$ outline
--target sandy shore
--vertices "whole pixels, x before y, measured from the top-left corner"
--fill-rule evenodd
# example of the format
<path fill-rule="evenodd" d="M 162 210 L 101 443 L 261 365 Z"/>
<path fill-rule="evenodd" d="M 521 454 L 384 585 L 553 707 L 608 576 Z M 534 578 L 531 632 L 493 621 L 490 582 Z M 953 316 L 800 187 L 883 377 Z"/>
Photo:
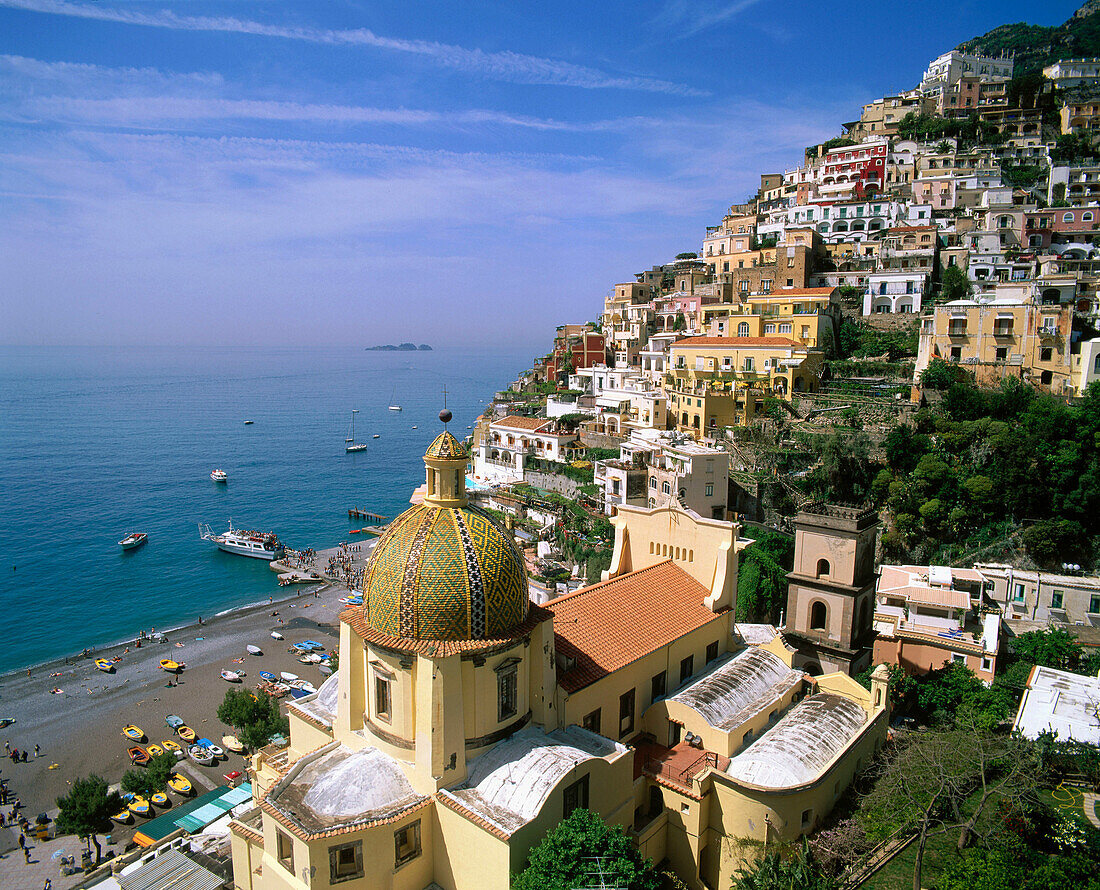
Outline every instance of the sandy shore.
<path fill-rule="evenodd" d="M 17 723 L 0 730 L 0 737 L 16 748 L 33 751 L 36 743 L 42 748 L 39 757 L 17 765 L 0 759 L 3 776 L 25 805 L 25 813 L 33 814 L 55 808 L 55 798 L 66 793 L 73 780 L 94 772 L 115 783 L 129 767 L 121 726 L 134 722 L 146 732 L 150 743 L 175 736 L 165 727 L 165 715 L 177 714 L 200 735 L 219 741 L 229 730 L 217 720 L 216 711 L 230 685 L 218 676 L 223 668 L 247 672 L 243 687 L 257 684 L 260 671 L 290 671 L 318 686 L 323 678 L 317 666 L 301 664 L 287 648 L 308 638 L 332 650 L 338 645 L 339 598 L 349 593 L 343 586 L 333 586 L 316 593 L 316 585 L 279 590 L 281 599 L 237 611 L 168 633 L 166 642 L 144 642 L 139 650 L 133 644 L 95 651 L 91 657 L 64 660 L 0 677 L 0 716 L 17 718 Z M 225 772 L 243 767 L 244 757 L 234 755 L 210 768 L 189 763 L 191 774 L 207 777 L 212 788 Z M 169 676 L 158 665 L 163 657 L 187 663 L 177 686 L 167 687 Z M 123 656 L 112 675 L 95 669 L 93 658 Z M 263 656 L 246 655 L 247 644 L 260 646 Z M 284 634 L 283 643 L 270 638 L 272 630 Z"/>

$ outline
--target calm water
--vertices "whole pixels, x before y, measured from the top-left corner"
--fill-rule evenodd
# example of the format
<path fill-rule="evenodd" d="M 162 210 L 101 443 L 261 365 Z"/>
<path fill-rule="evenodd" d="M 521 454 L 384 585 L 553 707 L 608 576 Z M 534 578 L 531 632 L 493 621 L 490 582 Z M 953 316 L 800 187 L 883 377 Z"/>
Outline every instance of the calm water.
<path fill-rule="evenodd" d="M 265 598 L 279 590 L 265 562 L 225 554 L 197 537 L 200 520 L 219 533 L 231 517 L 236 526 L 276 531 L 291 546 L 327 547 L 349 538 L 346 510 L 353 506 L 392 516 L 406 507 L 413 487 L 423 481 L 422 453 L 441 427 L 437 417 L 445 384 L 454 419 L 450 427 L 461 439 L 494 391 L 507 385 L 530 360 L 531 350 L 480 352 L 451 349 L 412 353 L 367 352 L 360 349 L 110 349 L 0 348 L 0 561 L 5 638 L 0 646 L 0 671 L 18 668 L 130 636 L 141 628 L 167 628 Z M 370 444 L 366 453 L 344 454 L 351 408 L 359 408 L 355 433 Z M 123 554 L 116 543 L 131 529 L 149 533 L 148 545 Z M 228 486 L 211 483 L 208 472 L 218 466 L 229 474 Z M 393 399 L 405 409 L 399 413 L 386 410 Z"/>

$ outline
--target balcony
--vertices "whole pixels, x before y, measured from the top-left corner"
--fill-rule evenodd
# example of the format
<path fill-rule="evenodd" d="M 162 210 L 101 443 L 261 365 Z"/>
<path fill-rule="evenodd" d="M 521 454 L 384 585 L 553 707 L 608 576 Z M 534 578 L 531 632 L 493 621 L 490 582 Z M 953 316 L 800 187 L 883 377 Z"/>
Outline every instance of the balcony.
<path fill-rule="evenodd" d="M 1045 325 L 1038 328 L 1038 334 L 1041 338 L 1050 339 L 1056 339 L 1059 335 L 1060 328 L 1056 325 Z"/>

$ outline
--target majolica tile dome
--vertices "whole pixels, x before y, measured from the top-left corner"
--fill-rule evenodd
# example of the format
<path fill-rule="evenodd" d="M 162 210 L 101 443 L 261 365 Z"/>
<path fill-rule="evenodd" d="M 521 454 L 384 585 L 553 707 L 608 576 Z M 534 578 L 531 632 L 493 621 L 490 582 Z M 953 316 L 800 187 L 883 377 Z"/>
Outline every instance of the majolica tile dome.
<path fill-rule="evenodd" d="M 435 438 L 424 457 L 427 468 L 427 490 L 423 502 L 398 516 L 376 546 L 366 569 L 364 584 L 364 608 L 368 624 L 378 632 L 408 640 L 464 641 L 502 638 L 527 617 L 529 602 L 525 562 L 511 535 L 500 528 L 483 510 L 469 504 L 465 490 L 466 448 L 447 431 Z"/>

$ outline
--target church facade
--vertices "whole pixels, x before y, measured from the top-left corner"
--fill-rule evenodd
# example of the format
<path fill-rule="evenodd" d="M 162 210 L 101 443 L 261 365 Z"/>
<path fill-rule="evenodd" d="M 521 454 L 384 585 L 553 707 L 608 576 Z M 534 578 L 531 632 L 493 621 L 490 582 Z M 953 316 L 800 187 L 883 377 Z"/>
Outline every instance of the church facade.
<path fill-rule="evenodd" d="M 613 564 L 603 581 L 538 607 L 529 601 L 524 559 L 511 537 L 465 497 L 468 452 L 446 431 L 426 452 L 427 482 L 424 501 L 396 518 L 376 547 L 364 576 L 364 603 L 341 614 L 339 669 L 314 695 L 289 703 L 290 747 L 263 750 L 252 756 L 254 808 L 231 823 L 235 886 L 241 890 L 271 890 L 340 887 L 344 890 L 503 890 L 547 831 L 580 806 L 625 829 L 646 856 L 676 874 L 689 888 L 726 888 L 742 856 L 735 839 L 790 840 L 813 830 L 886 738 L 885 672 L 877 673 L 870 693 L 841 672 L 812 677 L 793 666 L 798 652 L 771 628 L 734 624 L 738 551 L 748 544 L 733 523 L 702 518 L 677 503 L 657 509 L 623 507 L 617 516 Z"/>

